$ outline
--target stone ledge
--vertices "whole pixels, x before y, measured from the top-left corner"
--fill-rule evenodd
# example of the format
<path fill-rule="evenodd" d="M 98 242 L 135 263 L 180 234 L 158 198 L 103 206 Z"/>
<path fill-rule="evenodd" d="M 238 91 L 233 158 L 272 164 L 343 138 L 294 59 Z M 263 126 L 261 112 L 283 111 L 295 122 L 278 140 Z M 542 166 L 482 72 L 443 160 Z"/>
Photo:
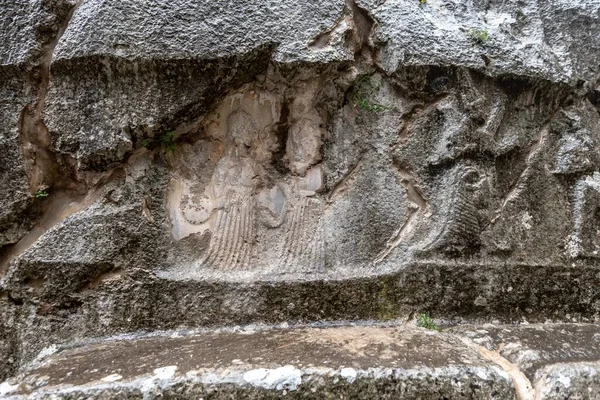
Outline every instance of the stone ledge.
<path fill-rule="evenodd" d="M 475 326 L 463 326 L 450 329 L 450 333 L 463 337 L 473 343 L 481 346 L 506 360 L 525 375 L 530 382 L 530 398 L 543 399 L 600 399 L 600 326 L 592 324 L 533 324 L 515 326 L 507 325 L 495 326 L 491 325 Z"/>
<path fill-rule="evenodd" d="M 103 340 L 78 346 L 68 346 L 0 385 L 0 395 L 12 399 L 84 399 L 175 398 L 179 399 L 272 398 L 358 398 L 381 399 L 396 398 L 535 399 L 598 398 L 600 391 L 600 326 L 591 324 L 494 325 L 452 327 L 441 333 L 407 326 L 365 325 L 285 328 L 255 327 L 213 330 L 193 333 L 171 332 L 158 336 Z"/>
<path fill-rule="evenodd" d="M 273 329 L 258 331 L 213 331 L 201 335 L 142 338 L 120 341 L 109 341 L 61 351 L 17 378 L 1 384 L 0 393 L 14 399 L 29 398 L 36 399 L 53 398 L 70 399 L 81 398 L 110 399 L 163 397 L 168 398 L 278 398 L 285 394 L 287 398 L 401 398 L 514 398 L 514 389 L 507 373 L 456 338 L 448 335 L 416 328 L 350 326 L 329 328 Z"/>

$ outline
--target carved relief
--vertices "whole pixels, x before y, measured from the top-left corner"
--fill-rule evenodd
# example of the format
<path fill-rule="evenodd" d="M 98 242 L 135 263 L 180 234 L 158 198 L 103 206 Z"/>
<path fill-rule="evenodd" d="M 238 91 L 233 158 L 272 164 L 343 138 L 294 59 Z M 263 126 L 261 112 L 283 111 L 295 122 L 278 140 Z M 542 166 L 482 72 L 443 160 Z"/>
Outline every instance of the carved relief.
<path fill-rule="evenodd" d="M 326 122 L 316 109 L 318 82 L 300 83 L 289 91 L 247 88 L 226 98 L 200 125 L 198 142 L 184 145 L 175 157 L 168 207 L 171 217 L 173 238 L 178 241 L 195 234 L 192 268 L 220 271 L 242 270 L 283 276 L 316 272 L 372 273 L 415 261 L 452 258 L 549 262 L 565 255 L 558 250 L 567 242 L 572 257 L 597 257 L 599 228 L 595 224 L 600 203 L 597 178 L 584 177 L 597 168 L 596 143 L 591 134 L 578 128 L 577 115 L 556 122 L 557 96 L 527 89 L 517 94 L 506 91 L 498 82 L 465 70 L 451 70 L 440 92 L 428 93 L 426 99 L 405 99 L 397 92 L 389 92 L 384 113 L 357 118 L 350 105 Z M 545 208 L 542 196 L 552 196 L 554 204 Z M 531 248 L 545 235 L 546 248 Z M 549 233 L 552 216 L 557 230 Z"/>
<path fill-rule="evenodd" d="M 437 254 L 463 256 L 477 252 L 481 244 L 480 238 L 490 211 L 493 182 L 488 179 L 493 172 L 493 156 L 497 149 L 496 142 L 499 128 L 506 109 L 506 96 L 488 84 L 481 84 L 479 89 L 468 72 L 461 71 L 456 78 L 458 90 L 436 96 L 430 104 L 425 104 L 408 124 L 411 128 L 410 132 L 401 131 L 404 138 L 396 148 L 395 164 L 414 171 L 413 178 L 421 186 L 425 184 L 423 196 L 428 198 L 430 216 L 420 212 L 420 217 L 423 221 L 420 237 L 413 245 L 419 255 L 427 257 Z M 419 149 L 424 143 L 427 147 Z"/>
<path fill-rule="evenodd" d="M 439 208 L 439 215 L 443 218 L 443 222 L 437 226 L 431 241 L 424 247 L 423 251 L 433 251 L 462 254 L 471 252 L 479 246 L 480 236 L 482 230 L 480 210 L 477 208 L 485 189 L 486 177 L 477 167 L 459 164 L 446 172 L 443 178 L 445 183 L 442 192 L 442 203 Z"/>
<path fill-rule="evenodd" d="M 600 173 L 596 172 L 593 176 L 581 179 L 575 186 L 573 196 L 573 231 L 567 246 L 567 251 L 570 256 L 574 258 L 579 257 L 589 257 L 600 258 Z"/>
<path fill-rule="evenodd" d="M 321 135 L 320 118 L 310 107 L 310 94 L 302 96 L 291 107 L 300 107 L 300 112 L 292 109 L 291 118 L 296 120 L 290 126 L 287 143 L 280 143 L 277 132 L 281 111 L 280 100 L 273 94 L 248 89 L 225 100 L 206 125 L 204 137 L 184 150 L 177 160 L 170 192 L 169 204 L 175 240 L 180 240 L 190 235 L 208 235 L 208 247 L 197 250 L 203 254 L 196 260 L 200 267 L 221 269 L 270 268 L 275 264 L 283 268 L 298 264 L 318 267 L 323 261 L 323 247 L 321 229 L 322 201 L 314 196 L 323 188 L 322 169 L 316 164 L 320 156 Z M 272 166 L 274 154 L 281 146 L 286 149 L 285 158 L 291 174 L 283 175 Z"/>
<path fill-rule="evenodd" d="M 259 216 L 259 220 L 266 228 L 278 228 L 284 223 L 286 215 L 287 203 L 285 195 L 282 189 L 278 184 L 269 189 L 265 189 L 260 192 L 257 197 L 257 211 Z"/>
<path fill-rule="evenodd" d="M 572 227 L 566 246 L 566 254 L 572 258 L 585 257 L 600 258 L 600 182 L 600 174 L 597 170 L 600 166 L 600 157 L 598 153 L 598 138 L 600 127 L 600 119 L 594 109 L 588 104 L 584 102 L 583 107 L 570 107 L 562 110 L 553 125 L 553 133 L 558 137 L 552 148 L 552 156 L 548 162 L 547 167 L 552 174 L 563 177 L 566 181 L 576 180 L 570 192 Z"/>
<path fill-rule="evenodd" d="M 222 209 L 216 210 L 216 220 L 212 229 L 214 233 L 211 238 L 209 249 L 205 254 L 201 261 L 202 265 L 208 267 L 236 268 L 249 266 L 252 256 L 254 237 L 254 207 L 251 199 L 246 201 L 232 206 L 227 210 Z"/>

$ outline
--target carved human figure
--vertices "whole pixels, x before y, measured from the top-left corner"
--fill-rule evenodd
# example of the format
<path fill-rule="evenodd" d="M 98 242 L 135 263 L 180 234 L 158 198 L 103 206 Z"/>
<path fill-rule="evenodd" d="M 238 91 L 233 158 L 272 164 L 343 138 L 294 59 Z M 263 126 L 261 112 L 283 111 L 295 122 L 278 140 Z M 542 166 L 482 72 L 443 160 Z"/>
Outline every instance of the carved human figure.
<path fill-rule="evenodd" d="M 554 156 L 549 163 L 548 168 L 553 174 L 565 177 L 569 180 L 577 179 L 571 190 L 572 231 L 566 245 L 566 254 L 573 258 L 586 257 L 600 258 L 600 171 L 600 156 L 597 151 L 599 140 L 600 119 L 592 108 L 585 103 L 583 107 L 573 107 L 563 110 L 555 123 L 554 130 L 556 134 L 560 135 L 554 150 Z M 588 130 L 590 126 L 596 126 L 597 130 Z"/>
<path fill-rule="evenodd" d="M 578 181 L 573 190 L 573 203 L 572 207 L 573 217 L 573 228 L 571 236 L 567 244 L 567 254 L 573 258 L 584 257 L 600 258 L 600 173 L 596 172 L 592 176 L 588 176 Z"/>
<path fill-rule="evenodd" d="M 225 268 L 236 268 L 248 266 L 252 257 L 255 227 L 255 205 L 254 196 L 260 183 L 263 174 L 261 165 L 252 155 L 253 146 L 260 134 L 255 122 L 250 115 L 242 111 L 236 111 L 228 117 L 228 143 L 227 154 L 219 160 L 206 191 L 210 200 L 207 206 L 211 214 L 216 213 L 211 229 L 212 235 L 209 248 L 202 260 L 203 266 Z"/>
<path fill-rule="evenodd" d="M 441 190 L 445 199 L 439 208 L 437 218 L 445 221 L 437 225 L 436 229 L 431 237 L 431 241 L 424 247 L 425 251 L 438 251 L 450 254 L 467 254 L 478 248 L 480 244 L 480 235 L 482 228 L 480 206 L 487 191 L 487 178 L 479 167 L 460 162 L 445 173 L 443 178 L 444 186 Z"/>
<path fill-rule="evenodd" d="M 491 187 L 484 158 L 486 154 L 492 154 L 494 150 L 495 136 L 504 113 L 504 97 L 497 95 L 494 104 L 486 104 L 484 98 L 476 89 L 468 72 L 464 71 L 461 75 L 462 89 L 450 95 L 438 106 L 438 110 L 446 115 L 441 130 L 442 134 L 437 143 L 436 149 L 427 161 L 429 170 L 441 170 L 437 181 L 440 186 L 437 197 L 437 210 L 435 218 L 437 222 L 422 251 L 427 252 L 442 252 L 450 254 L 464 255 L 477 250 L 480 245 L 480 234 L 483 228 L 483 221 L 486 217 L 489 197 Z"/>

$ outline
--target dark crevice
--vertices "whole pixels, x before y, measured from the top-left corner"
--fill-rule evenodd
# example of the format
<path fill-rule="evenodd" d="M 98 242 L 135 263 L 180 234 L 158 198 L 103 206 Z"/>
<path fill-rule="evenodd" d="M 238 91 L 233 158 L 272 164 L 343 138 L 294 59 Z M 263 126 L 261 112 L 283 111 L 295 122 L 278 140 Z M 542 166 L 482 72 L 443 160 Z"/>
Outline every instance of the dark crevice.
<path fill-rule="evenodd" d="M 594 106 L 599 107 L 600 105 L 600 86 L 597 86 L 597 87 L 589 91 L 586 96 L 587 98 Z"/>
<path fill-rule="evenodd" d="M 34 229 L 34 222 L 42 218 L 46 211 L 49 199 L 59 191 L 70 191 L 77 189 L 76 174 L 72 163 L 69 159 L 60 157 L 53 151 L 50 135 L 42 119 L 42 115 L 50 80 L 50 67 L 53 52 L 59 40 L 66 28 L 77 5 L 72 5 L 66 2 L 55 3 L 49 2 L 44 7 L 57 7 L 46 11 L 50 14 L 54 14 L 56 20 L 50 19 L 47 27 L 38 27 L 38 33 L 43 43 L 45 37 L 53 36 L 52 40 L 46 42 L 41 48 L 36 57 L 35 65 L 29 75 L 29 79 L 35 99 L 24 107 L 19 115 L 18 132 L 19 144 L 26 170 L 31 199 L 21 212 L 22 224 L 28 225 L 28 231 Z M 6 247 L 0 251 L 0 276 L 6 274 L 10 261 L 17 246 L 17 243 Z M 39 190 L 43 194 L 40 196 L 35 195 Z M 50 196 L 47 200 L 44 196 Z"/>
<path fill-rule="evenodd" d="M 10 292 L 6 291 L 6 297 L 8 301 L 12 304 L 16 306 L 23 306 L 24 304 L 24 300 L 19 298 L 13 297 L 13 296 Z"/>
<path fill-rule="evenodd" d="M 290 103 L 288 99 L 282 103 L 280 118 L 277 124 L 276 134 L 278 141 L 278 150 L 272 154 L 272 165 L 277 172 L 283 175 L 287 174 L 290 172 L 285 159 L 290 123 Z"/>
<path fill-rule="evenodd" d="M 7 274 L 8 270 L 12 251 L 15 246 L 15 244 L 9 244 L 0 248 L 0 278 L 1 278 Z"/>
<path fill-rule="evenodd" d="M 53 40 L 44 47 L 44 53 L 40 61 L 36 75 L 37 81 L 36 103 L 25 106 L 21 114 L 19 127 L 21 147 L 24 159 L 27 165 L 30 188 L 32 194 L 41 188 L 66 188 L 74 186 L 72 180 L 76 177 L 76 173 L 71 170 L 73 166 L 68 159 L 64 159 L 55 153 L 53 149 L 50 134 L 43 120 L 43 110 L 50 82 L 50 67 L 54 50 L 68 25 L 76 8 L 81 4 L 81 0 L 69 7 L 68 11 L 60 10 L 65 13 Z"/>

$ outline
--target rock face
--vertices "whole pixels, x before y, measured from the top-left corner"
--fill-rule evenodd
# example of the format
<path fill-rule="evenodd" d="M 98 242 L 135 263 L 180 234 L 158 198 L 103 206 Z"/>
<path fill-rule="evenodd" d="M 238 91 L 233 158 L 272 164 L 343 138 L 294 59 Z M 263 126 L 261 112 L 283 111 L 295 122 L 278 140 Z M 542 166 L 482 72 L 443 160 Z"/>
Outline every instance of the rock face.
<path fill-rule="evenodd" d="M 47 135 L 40 117 L 43 102 L 48 83 L 48 66 L 51 60 L 50 56 L 58 34 L 63 29 L 73 5 L 68 0 L 32 1 L 22 2 L 8 1 L 1 4 L 3 17 L 1 28 L 2 42 L 0 49 L 0 95 L 2 99 L 0 106 L 0 149 L 3 158 L 0 164 L 0 180 L 2 184 L 0 190 L 0 247 L 15 243 L 31 228 L 39 207 L 31 202 L 34 193 L 39 189 L 43 189 L 53 182 L 54 178 L 52 168 L 47 168 L 52 159 Z"/>
<path fill-rule="evenodd" d="M 0 150 L 0 352 L 0 378 L 11 375 L 48 345 L 135 331 L 261 322 L 406 318 L 421 310 L 451 321 L 596 321 L 600 316 L 600 113 L 600 0 L 507 1 L 473 0 L 239 1 L 30 0 L 3 2 L 0 30 Z"/>

